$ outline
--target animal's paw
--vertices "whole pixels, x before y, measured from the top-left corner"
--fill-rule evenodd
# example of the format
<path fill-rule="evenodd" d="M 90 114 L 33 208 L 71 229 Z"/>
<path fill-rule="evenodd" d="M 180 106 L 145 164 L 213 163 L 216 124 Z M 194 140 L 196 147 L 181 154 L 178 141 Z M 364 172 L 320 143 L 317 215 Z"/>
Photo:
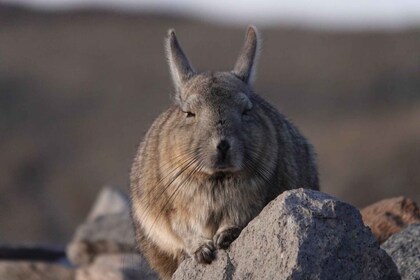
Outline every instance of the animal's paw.
<path fill-rule="evenodd" d="M 216 256 L 215 249 L 214 245 L 212 241 L 209 241 L 209 242 L 202 244 L 194 253 L 194 257 L 197 262 L 203 264 L 209 264 L 214 260 Z"/>
<path fill-rule="evenodd" d="M 214 237 L 214 242 L 216 246 L 217 249 L 227 249 L 230 245 L 239 235 L 241 231 L 242 230 L 238 227 L 232 227 L 217 233 Z"/>

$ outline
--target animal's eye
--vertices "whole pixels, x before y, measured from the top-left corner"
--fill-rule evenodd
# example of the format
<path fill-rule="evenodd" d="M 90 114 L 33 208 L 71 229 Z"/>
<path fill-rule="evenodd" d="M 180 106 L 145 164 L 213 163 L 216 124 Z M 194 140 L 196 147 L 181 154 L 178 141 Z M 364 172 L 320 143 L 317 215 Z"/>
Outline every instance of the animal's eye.
<path fill-rule="evenodd" d="M 248 115 L 251 110 L 252 109 L 245 109 L 242 113 L 243 117 L 244 116 Z"/>
<path fill-rule="evenodd" d="M 191 112 L 183 112 L 185 113 L 187 118 L 194 117 L 195 117 L 195 114 Z"/>

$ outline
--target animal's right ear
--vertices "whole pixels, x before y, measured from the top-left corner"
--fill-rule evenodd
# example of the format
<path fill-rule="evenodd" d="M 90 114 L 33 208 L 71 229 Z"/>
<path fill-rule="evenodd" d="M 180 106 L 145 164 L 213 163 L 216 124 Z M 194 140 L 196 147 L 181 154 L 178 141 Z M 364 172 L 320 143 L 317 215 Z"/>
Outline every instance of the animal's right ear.
<path fill-rule="evenodd" d="M 166 53 L 171 74 L 177 95 L 176 98 L 178 99 L 182 91 L 182 87 L 186 81 L 192 77 L 195 73 L 195 72 L 188 59 L 184 53 L 176 37 L 174 29 L 168 30 L 168 35 L 166 39 Z"/>

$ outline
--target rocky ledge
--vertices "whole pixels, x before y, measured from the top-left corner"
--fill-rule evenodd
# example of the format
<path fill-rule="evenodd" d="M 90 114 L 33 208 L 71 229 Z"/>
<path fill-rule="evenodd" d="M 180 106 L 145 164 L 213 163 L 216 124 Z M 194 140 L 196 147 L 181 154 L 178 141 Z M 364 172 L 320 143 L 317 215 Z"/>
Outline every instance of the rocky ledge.
<path fill-rule="evenodd" d="M 323 193 L 304 189 L 298 189 L 283 193 L 265 207 L 258 217 L 251 221 L 238 238 L 227 251 L 218 251 L 218 260 L 209 266 L 201 265 L 189 259 L 182 263 L 174 275 L 174 279 L 305 279 L 399 279 L 399 275 L 396 267 L 390 256 L 380 248 L 377 241 L 368 228 L 364 226 L 360 213 L 356 208 Z"/>
<path fill-rule="evenodd" d="M 265 207 L 258 217 L 251 221 L 227 251 L 218 251 L 216 260 L 210 265 L 199 265 L 191 259 L 184 261 L 174 275 L 173 279 L 351 279 L 401 279 L 415 279 L 419 279 L 420 255 L 420 224 L 415 224 L 417 220 L 406 217 L 417 217 L 418 206 L 412 201 L 408 204 L 399 198 L 385 204 L 384 211 L 380 211 L 378 207 L 364 215 L 365 225 L 358 210 L 352 206 L 326 194 L 309 190 L 299 189 L 285 192 Z M 67 249 L 40 247 L 15 247 L 0 245 L 0 279 L 56 280 L 104 280 L 157 279 L 142 256 L 136 253 L 133 228 L 130 219 L 129 200 L 124 194 L 111 188 L 105 188 L 99 196 L 85 222 L 77 229 L 72 241 L 68 244 Z M 398 223 L 400 228 L 379 226 L 375 228 L 374 221 L 389 223 L 389 214 L 385 213 L 392 213 L 392 221 L 401 220 L 405 223 Z M 375 229 L 375 236 L 365 224 Z M 388 229 L 387 233 L 380 232 L 381 228 Z M 383 243 L 381 248 L 377 239 Z"/>

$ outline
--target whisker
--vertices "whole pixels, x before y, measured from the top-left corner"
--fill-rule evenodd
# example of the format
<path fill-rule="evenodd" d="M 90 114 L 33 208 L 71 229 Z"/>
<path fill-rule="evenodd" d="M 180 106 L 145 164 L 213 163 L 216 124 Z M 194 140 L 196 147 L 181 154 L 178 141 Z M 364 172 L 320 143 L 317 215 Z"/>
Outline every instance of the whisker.
<path fill-rule="evenodd" d="M 146 216 L 149 209 L 153 206 L 152 202 L 155 201 L 161 197 L 166 191 L 169 188 L 173 181 L 175 181 L 177 177 L 179 177 L 185 170 L 189 168 L 190 164 L 193 160 L 194 159 L 193 152 L 189 152 L 187 159 L 186 157 L 180 166 L 184 166 L 178 172 L 176 168 L 175 168 L 158 181 L 156 185 L 157 186 L 162 183 L 165 179 L 170 177 L 173 173 L 177 173 L 175 175 L 168 184 L 164 187 L 160 191 L 157 196 L 155 196 L 153 200 L 146 199 L 152 194 L 152 192 L 156 190 L 153 188 L 151 188 L 148 193 L 143 195 L 142 200 L 145 201 L 150 201 L 150 202 L 146 207 L 144 210 L 144 216 Z M 170 170 L 170 168 L 167 169 Z"/>
<path fill-rule="evenodd" d="M 247 171 L 256 175 L 257 175 L 257 179 L 261 181 L 261 183 L 264 183 L 268 181 L 273 171 L 268 169 L 268 168 L 263 165 L 259 165 L 251 159 L 256 157 L 251 156 L 251 158 L 245 157 L 245 161 L 244 161 L 243 165 Z M 252 153 L 254 152 L 251 148 L 247 150 Z"/>
<path fill-rule="evenodd" d="M 150 228 L 150 230 L 151 232 L 153 228 L 156 223 L 161 216 L 164 211 L 166 211 L 166 209 L 170 202 L 174 200 L 175 199 L 177 192 L 178 194 L 180 190 L 187 180 L 190 180 L 192 175 L 197 171 L 199 166 L 195 166 L 197 167 L 193 168 L 183 181 L 179 184 L 169 197 L 165 204 L 155 219 Z M 196 162 L 196 159 L 190 163 L 189 166 L 190 166 Z M 172 183 L 174 180 L 170 182 Z"/>

